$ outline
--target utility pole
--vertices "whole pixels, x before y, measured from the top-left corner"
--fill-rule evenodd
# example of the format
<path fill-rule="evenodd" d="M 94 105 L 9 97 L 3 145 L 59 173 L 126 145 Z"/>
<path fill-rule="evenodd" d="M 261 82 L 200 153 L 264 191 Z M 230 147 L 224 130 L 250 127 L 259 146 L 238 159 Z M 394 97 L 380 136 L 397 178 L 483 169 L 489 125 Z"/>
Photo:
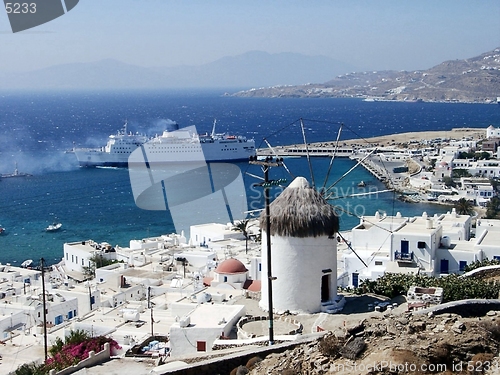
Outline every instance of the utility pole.
<path fill-rule="evenodd" d="M 92 312 L 92 297 L 91 286 L 90 281 L 88 281 L 89 297 L 90 308 L 90 312 Z"/>
<path fill-rule="evenodd" d="M 275 180 L 269 180 L 269 169 L 272 167 L 278 167 L 282 165 L 282 159 L 278 158 L 274 161 L 272 157 L 268 157 L 263 161 L 256 160 L 256 157 L 251 157 L 249 163 L 255 165 L 260 165 L 264 173 L 264 182 L 258 185 L 264 187 L 264 189 L 266 224 L 267 266 L 268 301 L 269 314 L 268 318 L 269 338 L 269 345 L 274 345 L 273 310 L 272 282 L 275 278 L 272 277 L 271 257 L 271 246 L 270 205 L 269 190 L 271 186 L 275 186 L 287 181 L 283 179 Z"/>
<path fill-rule="evenodd" d="M 148 287 L 148 308 L 150 309 L 151 331 L 151 335 L 153 338 L 154 334 L 154 323 L 153 312 L 153 308 L 151 300 L 151 287 Z"/>
<path fill-rule="evenodd" d="M 47 327 L 46 306 L 45 284 L 44 273 L 44 258 L 41 258 L 40 262 L 41 270 L 42 293 L 42 297 L 43 317 L 43 323 L 44 345 L 44 356 L 46 362 L 48 358 L 47 347 L 48 347 L 47 342 Z"/>

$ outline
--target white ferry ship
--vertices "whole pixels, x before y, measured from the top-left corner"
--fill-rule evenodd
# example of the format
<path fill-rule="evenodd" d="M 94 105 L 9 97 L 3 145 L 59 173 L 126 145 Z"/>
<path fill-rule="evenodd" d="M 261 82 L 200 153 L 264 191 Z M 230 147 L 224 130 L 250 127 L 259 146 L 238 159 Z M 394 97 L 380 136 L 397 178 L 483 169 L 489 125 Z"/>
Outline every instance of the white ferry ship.
<path fill-rule="evenodd" d="M 143 149 L 142 153 L 149 156 L 147 161 L 162 163 L 192 161 L 223 162 L 244 161 L 256 155 L 255 141 L 241 136 L 215 133 L 215 123 L 211 134 L 197 134 L 192 127 L 178 130 L 179 126 L 175 123 L 170 124 L 168 129 L 164 131 L 161 135 L 149 138 L 145 135 L 135 134 L 127 131 L 127 122 L 117 134 L 110 135 L 106 145 L 100 148 L 77 148 L 73 150 L 81 167 L 96 167 L 100 166 L 113 167 L 127 167 L 129 163 L 129 156 L 139 147 Z"/>

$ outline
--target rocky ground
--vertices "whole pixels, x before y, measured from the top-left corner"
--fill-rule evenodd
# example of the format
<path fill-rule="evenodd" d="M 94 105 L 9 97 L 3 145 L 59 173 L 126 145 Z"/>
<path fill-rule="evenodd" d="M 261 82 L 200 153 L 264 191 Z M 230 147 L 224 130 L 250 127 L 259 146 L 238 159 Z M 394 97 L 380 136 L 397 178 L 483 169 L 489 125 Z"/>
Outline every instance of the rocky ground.
<path fill-rule="evenodd" d="M 500 359 L 499 355 L 500 339 L 500 312 L 491 311 L 486 315 L 481 317 L 465 318 L 455 314 L 428 315 L 414 315 L 403 310 L 367 315 L 362 315 L 355 319 L 351 316 L 350 320 L 330 331 L 321 339 L 282 353 L 269 355 L 260 362 L 255 360 L 251 370 L 240 368 L 238 373 L 263 374 L 279 374 L 283 375 L 336 373 L 341 374 L 398 374 L 402 373 L 415 374 L 457 373 L 472 374 L 479 373 L 500 374 Z"/>

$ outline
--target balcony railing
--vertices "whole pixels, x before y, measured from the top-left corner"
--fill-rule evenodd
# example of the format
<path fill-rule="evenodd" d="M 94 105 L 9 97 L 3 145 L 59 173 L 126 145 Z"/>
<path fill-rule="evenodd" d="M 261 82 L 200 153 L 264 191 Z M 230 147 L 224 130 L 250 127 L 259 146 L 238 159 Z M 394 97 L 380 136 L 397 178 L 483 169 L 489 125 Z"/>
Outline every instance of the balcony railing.
<path fill-rule="evenodd" d="M 413 262 L 414 260 L 414 254 L 413 252 L 409 252 L 405 253 L 396 251 L 395 254 L 395 260 L 399 261 L 408 262 Z"/>

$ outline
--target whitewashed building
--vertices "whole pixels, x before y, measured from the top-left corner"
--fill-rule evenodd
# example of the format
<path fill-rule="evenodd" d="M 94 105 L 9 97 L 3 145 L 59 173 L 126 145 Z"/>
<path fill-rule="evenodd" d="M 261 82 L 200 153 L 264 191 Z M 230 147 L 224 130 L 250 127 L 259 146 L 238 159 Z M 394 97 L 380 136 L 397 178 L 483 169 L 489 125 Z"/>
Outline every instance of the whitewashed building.
<path fill-rule="evenodd" d="M 492 125 L 491 125 L 487 128 L 486 133 L 486 138 L 499 138 L 500 136 L 500 128 L 496 128 Z"/>
<path fill-rule="evenodd" d="M 215 341 L 222 337 L 229 337 L 232 330 L 240 318 L 245 315 L 245 306 L 238 305 L 205 304 L 191 305 L 178 303 L 170 306 L 171 313 L 175 316 L 177 322 L 172 325 L 169 331 L 170 345 L 170 356 L 173 358 L 201 353 L 210 352 Z"/>
<path fill-rule="evenodd" d="M 467 215 L 458 215 L 454 210 L 445 214 L 430 217 L 424 212 L 421 217 L 406 218 L 399 213 L 395 216 L 380 215 L 378 212 L 373 216 L 362 217 L 359 226 L 354 227 L 351 233 L 351 250 L 344 251 L 343 258 L 344 269 L 340 279 L 342 286 L 358 286 L 362 280 L 375 280 L 386 272 L 399 273 L 424 273 L 430 275 L 436 275 L 462 272 L 466 265 L 482 258 L 482 251 L 470 240 L 471 232 L 471 217 Z"/>
<path fill-rule="evenodd" d="M 195 246 L 210 247 L 212 242 L 231 239 L 244 239 L 242 233 L 236 230 L 233 230 L 233 225 L 230 223 L 226 224 L 214 223 L 204 224 L 194 225 L 190 227 L 190 243 L 194 244 Z"/>

